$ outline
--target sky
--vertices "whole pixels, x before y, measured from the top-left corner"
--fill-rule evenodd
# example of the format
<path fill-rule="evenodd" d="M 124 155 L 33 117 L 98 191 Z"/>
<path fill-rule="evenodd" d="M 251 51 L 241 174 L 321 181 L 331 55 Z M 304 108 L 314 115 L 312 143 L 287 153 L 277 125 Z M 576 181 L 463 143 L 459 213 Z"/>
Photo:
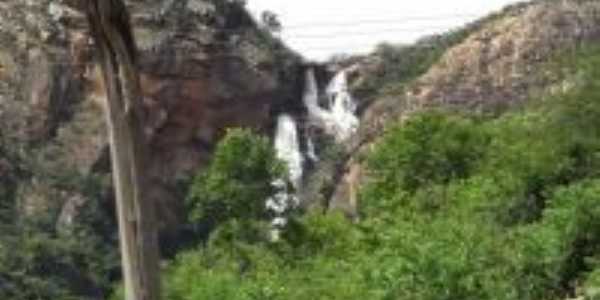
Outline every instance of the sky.
<path fill-rule="evenodd" d="M 248 8 L 257 17 L 265 9 L 276 13 L 283 25 L 282 38 L 287 44 L 310 60 L 322 61 L 336 54 L 344 53 L 351 54 L 368 53 L 374 46 L 383 41 L 395 43 L 410 43 L 423 36 L 436 33 L 441 33 L 477 19 L 512 3 L 523 2 L 514 0 L 322 0 L 248 0 Z"/>

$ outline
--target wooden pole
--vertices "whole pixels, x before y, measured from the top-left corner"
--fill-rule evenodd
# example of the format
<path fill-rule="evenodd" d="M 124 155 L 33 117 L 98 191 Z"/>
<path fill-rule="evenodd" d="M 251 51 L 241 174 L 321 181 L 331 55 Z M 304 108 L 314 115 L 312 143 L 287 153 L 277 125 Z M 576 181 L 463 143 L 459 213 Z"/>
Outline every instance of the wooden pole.
<path fill-rule="evenodd" d="M 160 298 L 159 257 L 155 205 L 144 195 L 147 184 L 144 171 L 146 157 L 146 141 L 143 128 L 144 117 L 136 61 L 137 50 L 130 25 L 129 14 L 122 0 L 87 0 L 87 12 L 89 24 L 100 55 L 102 71 L 107 94 L 106 109 L 106 119 L 111 147 L 112 171 L 116 195 L 122 265 L 126 300 L 156 300 Z"/>

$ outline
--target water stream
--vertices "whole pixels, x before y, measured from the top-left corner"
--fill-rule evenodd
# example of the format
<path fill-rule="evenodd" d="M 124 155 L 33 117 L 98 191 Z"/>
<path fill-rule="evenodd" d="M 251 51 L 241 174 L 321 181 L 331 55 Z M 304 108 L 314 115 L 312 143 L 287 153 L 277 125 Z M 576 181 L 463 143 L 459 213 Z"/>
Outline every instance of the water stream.
<path fill-rule="evenodd" d="M 280 227 L 286 224 L 285 213 L 299 205 L 295 191 L 301 188 L 304 171 L 304 163 L 306 159 L 318 164 L 319 159 L 313 139 L 310 135 L 306 137 L 306 153 L 302 153 L 300 145 L 300 135 L 298 129 L 298 124 L 294 118 L 287 114 L 281 114 L 277 119 L 277 125 L 274 140 L 274 145 L 277 157 L 287 164 L 288 171 L 287 178 L 276 179 L 272 184 L 278 191 L 266 201 L 267 208 L 275 214 L 272 224 L 276 228 L 273 232 L 273 238 L 277 239 Z M 305 75 L 305 87 L 303 97 L 303 101 L 308 113 L 308 124 L 302 125 L 313 126 L 321 129 L 328 135 L 335 139 L 337 143 L 342 143 L 352 136 L 357 130 L 359 125 L 359 120 L 356 114 L 356 104 L 348 89 L 346 69 L 338 72 L 329 83 L 323 94 L 327 97 L 327 107 L 322 107 L 319 103 L 320 94 L 313 68 L 308 68 Z M 292 185 L 294 192 L 288 186 L 288 181 Z"/>
<path fill-rule="evenodd" d="M 348 90 L 347 75 L 345 70 L 338 72 L 331 81 L 327 87 L 325 93 L 328 100 L 328 107 L 324 108 L 319 105 L 319 93 L 315 77 L 314 70 L 309 68 L 306 72 L 306 82 L 303 100 L 308 112 L 309 121 L 311 124 L 321 128 L 328 134 L 334 137 L 337 142 L 343 142 L 349 138 L 357 131 L 359 124 L 359 120 L 356 114 L 356 103 Z"/>

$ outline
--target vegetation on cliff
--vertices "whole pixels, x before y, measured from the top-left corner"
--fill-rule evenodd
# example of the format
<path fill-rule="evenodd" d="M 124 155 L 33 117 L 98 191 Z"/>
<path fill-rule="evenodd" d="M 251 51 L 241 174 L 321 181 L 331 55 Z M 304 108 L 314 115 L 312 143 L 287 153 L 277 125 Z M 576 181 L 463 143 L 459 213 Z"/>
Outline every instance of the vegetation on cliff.
<path fill-rule="evenodd" d="M 102 108 L 105 95 L 102 79 L 96 68 L 97 53 L 90 41 L 89 30 L 82 8 L 84 1 L 63 1 L 45 0 L 25 2 L 19 0 L 0 3 L 0 134 L 0 299 L 105 299 L 115 282 L 120 280 L 118 246 L 114 216 L 114 201 L 111 190 L 109 154 Z M 126 1 L 130 10 L 140 54 L 139 68 L 143 78 L 141 86 L 148 115 L 147 131 L 152 135 L 148 168 L 153 183 L 147 186 L 152 201 L 160 202 L 161 224 L 165 233 L 165 253 L 183 242 L 171 237 L 187 225 L 181 217 L 185 193 L 178 190 L 177 182 L 208 161 L 225 128 L 235 125 L 263 129 L 270 125 L 270 112 L 294 97 L 301 58 L 257 23 L 240 1 L 190 0 L 186 1 Z"/>
<path fill-rule="evenodd" d="M 165 282 L 167 299 L 558 299 L 578 295 L 595 296 L 600 254 L 600 180 L 598 171 L 600 162 L 600 100 L 597 92 L 600 88 L 600 48 L 583 47 L 576 52 L 558 59 L 562 67 L 557 69 L 569 87 L 499 117 L 490 117 L 440 110 L 423 112 L 389 130 L 366 158 L 370 179 L 361 192 L 362 220 L 356 225 L 337 215 L 309 214 L 293 221 L 279 242 L 270 242 L 260 235 L 244 236 L 241 231 L 215 231 L 207 245 L 180 254 L 169 266 Z"/>
<path fill-rule="evenodd" d="M 164 262 L 164 298 L 171 300 L 221 299 L 225 300 L 388 299 L 497 299 L 516 300 L 563 299 L 577 296 L 600 297 L 600 63 L 600 47 L 584 43 L 600 36 L 597 2 L 589 0 L 565 1 L 534 1 L 538 6 L 518 5 L 450 34 L 427 38 L 411 46 L 381 45 L 375 53 L 379 66 L 364 73 L 355 88 L 367 108 L 366 124 L 389 113 L 368 141 L 369 151 L 352 152 L 352 158 L 366 166 L 364 183 L 360 188 L 360 217 L 352 221 L 339 214 L 314 211 L 292 216 L 276 242 L 269 234 L 273 228 L 263 200 L 277 192 L 272 183 L 286 172 L 267 139 L 249 130 L 232 130 L 215 146 L 223 128 L 232 124 L 268 128 L 270 114 L 286 109 L 301 81 L 297 56 L 249 17 L 239 1 L 190 1 L 165 1 L 163 15 L 140 14 L 138 22 L 149 22 L 162 29 L 138 28 L 148 64 L 142 66 L 152 89 L 147 96 L 157 104 L 169 106 L 154 111 L 157 116 L 154 169 L 161 181 L 152 188 L 157 198 L 180 198 L 187 217 L 177 229 L 185 232 L 163 245 L 171 252 Z M 98 96 L 59 90 L 49 94 L 44 116 L 62 112 L 54 104 L 66 105 L 62 95 L 79 99 L 65 120 L 47 117 L 53 134 L 38 136 L 8 121 L 0 130 L 0 299 L 41 299 L 74 300 L 105 299 L 120 278 L 111 203 L 106 160 L 98 109 L 90 99 Z M 44 82 L 65 79 L 60 71 L 42 54 L 43 70 L 32 57 L 23 70 L 54 74 L 32 85 L 31 91 L 48 90 Z M 209 40 L 191 44 L 199 60 L 198 69 L 190 68 L 196 59 L 177 61 L 193 40 L 168 34 L 171 27 Z M 215 150 L 214 157 L 194 177 L 175 184 L 183 174 L 202 165 Z M 161 3 L 142 0 L 131 7 L 152 10 Z M 17 121 L 26 123 L 32 115 L 6 109 Z M 273 16 L 266 16 L 263 27 L 278 30 Z M 210 55 L 224 50 L 240 59 L 233 60 Z M 188 72 L 212 75 L 189 83 Z M 191 97 L 206 91 L 217 91 L 209 100 Z M 15 110 L 27 101 L 7 101 Z M 512 105 L 493 106 L 505 100 Z M 411 117 L 398 119 L 407 110 Z M 83 152 L 85 144 L 95 149 Z M 522 26 L 537 21 L 539 26 Z M 479 109 L 489 103 L 491 110 Z M 112 298 L 122 299 L 117 291 Z"/>

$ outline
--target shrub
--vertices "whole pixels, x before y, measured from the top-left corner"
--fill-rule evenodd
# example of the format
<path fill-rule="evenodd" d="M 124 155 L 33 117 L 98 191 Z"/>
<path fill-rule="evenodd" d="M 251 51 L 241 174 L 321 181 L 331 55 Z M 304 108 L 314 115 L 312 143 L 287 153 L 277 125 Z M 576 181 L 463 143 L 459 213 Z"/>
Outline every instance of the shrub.
<path fill-rule="evenodd" d="M 446 183 L 452 180 L 467 177 L 473 170 L 484 149 L 487 139 L 486 135 L 477 129 L 475 122 L 463 117 L 455 117 L 439 112 L 432 112 L 416 116 L 407 122 L 390 130 L 376 147 L 368 159 L 368 165 L 378 182 L 378 188 L 383 192 L 395 192 L 395 188 L 413 192 L 419 188 L 429 184 Z"/>
<path fill-rule="evenodd" d="M 276 158 L 274 150 L 267 138 L 256 135 L 248 130 L 236 129 L 230 131 L 218 145 L 211 163 L 206 170 L 202 172 L 194 179 L 187 198 L 187 202 L 190 208 L 189 217 L 191 221 L 195 223 L 208 220 L 214 223 L 224 222 L 232 218 L 245 219 L 255 219 L 265 216 L 265 200 L 276 192 L 272 184 L 275 179 L 284 177 L 285 171 L 284 165 Z"/>

